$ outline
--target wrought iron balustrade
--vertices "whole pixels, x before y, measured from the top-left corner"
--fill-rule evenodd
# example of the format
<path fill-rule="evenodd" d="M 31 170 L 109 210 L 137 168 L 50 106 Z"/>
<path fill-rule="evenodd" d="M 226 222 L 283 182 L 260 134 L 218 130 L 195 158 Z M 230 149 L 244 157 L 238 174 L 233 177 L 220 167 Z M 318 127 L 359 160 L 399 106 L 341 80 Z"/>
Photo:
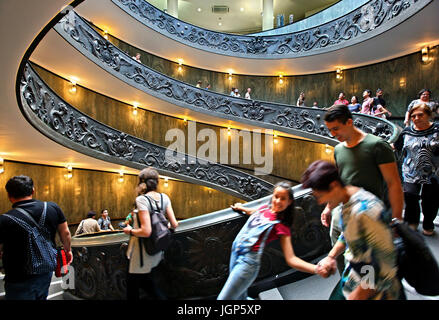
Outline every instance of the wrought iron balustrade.
<path fill-rule="evenodd" d="M 235 57 L 265 59 L 280 59 L 300 57 L 332 51 L 355 44 L 373 37 L 394 27 L 410 17 L 429 4 L 432 0 L 372 0 L 339 18 L 316 27 L 287 34 L 264 36 L 247 36 L 230 34 L 209 30 L 187 23 L 167 14 L 144 0 L 112 0 L 112 2 L 128 14 L 146 26 L 174 40 L 201 50 Z"/>
<path fill-rule="evenodd" d="M 140 90 L 152 96 L 176 105 L 202 113 L 221 118 L 288 133 L 315 140 L 324 143 L 334 145 L 338 142 L 331 137 L 323 121 L 325 110 L 315 108 L 301 107 L 261 101 L 238 98 L 195 87 L 162 74 L 140 63 L 102 37 L 98 32 L 74 11 L 70 11 L 54 28 L 59 34 L 75 48 L 89 59 L 114 76 Z M 355 125 L 366 132 L 375 134 L 390 142 L 398 136 L 398 128 L 388 121 L 377 117 L 359 114 L 354 115 Z"/>

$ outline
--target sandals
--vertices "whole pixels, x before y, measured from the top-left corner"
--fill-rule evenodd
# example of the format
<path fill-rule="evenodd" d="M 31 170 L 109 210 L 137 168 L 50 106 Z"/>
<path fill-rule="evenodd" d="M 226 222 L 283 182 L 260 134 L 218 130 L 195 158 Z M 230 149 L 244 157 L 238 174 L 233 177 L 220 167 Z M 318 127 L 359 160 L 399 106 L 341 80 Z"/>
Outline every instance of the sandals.
<path fill-rule="evenodd" d="M 425 230 L 425 229 L 422 231 L 423 235 L 428 236 L 433 236 L 435 234 L 434 230 Z"/>

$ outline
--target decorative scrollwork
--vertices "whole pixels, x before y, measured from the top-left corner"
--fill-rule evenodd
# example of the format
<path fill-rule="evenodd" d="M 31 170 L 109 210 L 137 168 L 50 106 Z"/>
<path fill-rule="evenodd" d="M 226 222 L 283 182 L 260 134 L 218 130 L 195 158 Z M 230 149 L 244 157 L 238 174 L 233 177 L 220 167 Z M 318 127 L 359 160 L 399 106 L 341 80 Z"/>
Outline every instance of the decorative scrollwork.
<path fill-rule="evenodd" d="M 204 29 L 184 22 L 164 13 L 144 0 L 112 0 L 117 6 L 148 27 L 167 36 L 172 39 L 197 48 L 216 53 L 233 56 L 237 55 L 248 58 L 287 58 L 321 53 L 322 49 L 329 51 L 338 49 L 342 46 L 348 46 L 352 44 L 350 41 L 358 39 L 365 40 L 375 35 L 379 32 L 383 32 L 395 26 L 394 18 L 403 16 L 408 18 L 427 5 L 432 0 L 372 0 L 353 11 L 339 18 L 314 28 L 293 33 L 268 36 L 247 36 L 228 34 Z"/>
<path fill-rule="evenodd" d="M 247 218 L 243 216 L 230 217 L 231 209 L 225 209 L 216 215 L 209 215 L 201 225 L 192 225 L 191 219 L 182 222 L 185 231 L 175 230 L 172 243 L 165 253 L 163 262 L 157 267 L 155 276 L 162 291 L 171 299 L 212 298 L 218 294 L 227 278 L 232 243 Z M 90 246 L 85 245 L 87 240 L 81 239 L 81 244 L 76 244 L 73 237 L 72 248 L 75 256 L 74 265 L 79 277 L 77 283 L 82 282 L 78 289 L 72 292 L 75 296 L 87 299 L 124 299 L 126 287 L 126 273 L 128 260 L 124 257 L 126 245 L 126 240 L 108 245 L 106 241 L 91 238 Z M 293 245 L 296 254 L 307 261 L 317 258 L 329 250 L 331 246 L 327 228 L 323 227 L 320 222 L 320 214 L 322 209 L 310 192 L 304 193 L 297 193 L 298 187 L 293 190 L 296 195 L 296 212 L 291 231 Z M 255 286 L 262 280 L 265 284 L 265 289 L 269 279 L 275 276 L 282 281 L 281 277 L 288 276 L 287 271 L 291 268 L 286 264 L 279 240 L 267 244 L 262 257 L 261 266 Z M 266 197 L 252 204 L 256 207 L 268 202 L 271 197 Z M 78 258 L 87 254 L 87 259 Z M 110 236 L 119 236 L 115 234 Z"/>
<path fill-rule="evenodd" d="M 322 121 L 324 111 L 320 109 L 303 108 L 253 100 L 251 101 L 229 96 L 198 88 L 163 75 L 134 60 L 124 52 L 107 41 L 72 10 L 55 26 L 55 30 L 76 48 L 85 48 L 85 55 L 97 62 L 99 66 L 126 82 L 147 93 L 175 104 L 200 112 L 228 119 L 232 118 L 237 121 L 247 120 L 256 125 L 264 124 L 265 128 L 274 125 L 289 133 L 311 137 L 318 141 L 327 142 L 331 138 Z M 320 29 L 316 29 L 313 37 L 310 33 L 302 33 L 294 35 L 295 39 L 286 41 L 283 48 L 289 47 L 291 50 L 300 51 L 304 49 L 308 50 L 312 47 L 321 46 L 329 40 L 325 33 Z M 395 127 L 385 120 L 376 117 L 372 118 L 362 115 L 354 116 L 361 119 L 366 118 L 371 133 L 375 132 L 375 127 L 382 122 L 391 132 L 395 132 Z M 334 27 L 333 31 L 337 33 L 337 38 L 349 36 L 342 31 L 347 30 L 344 26 L 347 22 L 343 21 Z M 253 40 L 253 47 L 266 45 L 260 37 Z M 73 27 L 76 31 L 73 37 L 64 31 L 67 29 L 71 31 Z M 41 112 L 45 112 L 43 108 L 38 108 Z M 364 19 L 362 14 L 358 20 Z M 202 36 L 198 33 L 197 38 Z M 389 138 L 395 136 L 390 134 Z M 30 101 L 31 105 L 36 104 Z M 310 41 L 312 37 L 314 42 Z M 149 161 L 153 160 L 149 157 Z"/>
<path fill-rule="evenodd" d="M 52 132 L 60 135 L 68 141 L 85 147 L 98 157 L 104 154 L 112 159 L 128 161 L 128 163 L 146 165 L 170 172 L 183 179 L 191 178 L 195 181 L 204 181 L 207 185 L 249 200 L 257 199 L 270 193 L 273 185 L 256 177 L 232 168 L 219 164 L 206 161 L 183 154 L 177 154 L 178 162 L 166 156 L 167 149 L 131 136 L 100 123 L 80 112 L 61 99 L 44 84 L 29 64 L 27 64 L 21 82 L 22 103 L 29 111 L 41 120 L 42 124 L 34 124 L 47 126 Z M 70 143 L 68 147 L 75 148 Z"/>

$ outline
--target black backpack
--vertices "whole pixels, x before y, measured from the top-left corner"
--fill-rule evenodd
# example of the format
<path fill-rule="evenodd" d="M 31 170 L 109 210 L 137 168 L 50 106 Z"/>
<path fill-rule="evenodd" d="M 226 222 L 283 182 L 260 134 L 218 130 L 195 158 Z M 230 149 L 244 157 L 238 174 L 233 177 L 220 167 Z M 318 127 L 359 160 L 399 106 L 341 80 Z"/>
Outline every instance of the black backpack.
<path fill-rule="evenodd" d="M 439 267 L 434 257 L 425 241 L 421 235 L 412 229 L 405 223 L 394 223 L 393 227 L 400 238 L 395 239 L 394 243 L 398 252 L 398 276 L 400 279 L 404 278 L 417 292 L 423 295 L 434 296 L 439 295 Z"/>
<path fill-rule="evenodd" d="M 143 196 L 148 200 L 150 209 L 149 212 L 150 213 L 151 227 L 152 231 L 150 236 L 146 238 L 144 237 L 139 237 L 140 251 L 140 261 L 142 267 L 143 265 L 142 246 L 144 246 L 146 251 L 149 255 L 153 255 L 168 248 L 171 242 L 172 233 L 168 227 L 168 221 L 165 216 L 163 210 L 163 196 L 164 195 L 160 194 L 160 208 L 157 201 L 145 195 Z M 140 221 L 138 213 L 137 215 L 137 220 L 140 228 Z"/>
<path fill-rule="evenodd" d="M 32 216 L 25 210 L 19 207 L 14 208 L 22 214 L 27 219 L 20 218 L 7 214 L 3 215 L 9 218 L 21 227 L 28 233 L 27 252 L 27 261 L 25 266 L 26 274 L 32 275 L 45 273 L 54 271 L 57 265 L 57 251 L 50 237 L 50 233 L 45 226 L 45 222 L 47 209 L 47 202 L 44 202 L 43 207 L 43 212 L 38 223 L 36 222 Z"/>

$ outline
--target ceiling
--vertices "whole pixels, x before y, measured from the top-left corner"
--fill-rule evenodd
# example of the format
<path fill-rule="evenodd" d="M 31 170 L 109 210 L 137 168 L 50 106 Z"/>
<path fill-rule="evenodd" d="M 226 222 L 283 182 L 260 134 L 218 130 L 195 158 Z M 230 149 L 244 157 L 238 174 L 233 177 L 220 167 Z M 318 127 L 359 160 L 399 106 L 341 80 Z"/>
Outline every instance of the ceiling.
<path fill-rule="evenodd" d="M 213 30 L 230 33 L 250 33 L 262 31 L 262 22 L 263 0 L 214 0 L 210 1 L 202 0 L 178 0 L 178 18 L 188 23 L 211 30 Z M 275 18 L 279 14 L 283 14 L 286 23 L 290 14 L 294 14 L 294 21 L 296 22 L 333 4 L 340 0 L 273 0 L 273 13 Z M 148 0 L 149 3 L 162 10 L 167 9 L 167 0 Z M 212 13 L 212 7 L 213 5 L 229 6 L 229 12 L 225 14 Z M 274 19 L 274 26 L 276 26 L 276 19 Z"/>

